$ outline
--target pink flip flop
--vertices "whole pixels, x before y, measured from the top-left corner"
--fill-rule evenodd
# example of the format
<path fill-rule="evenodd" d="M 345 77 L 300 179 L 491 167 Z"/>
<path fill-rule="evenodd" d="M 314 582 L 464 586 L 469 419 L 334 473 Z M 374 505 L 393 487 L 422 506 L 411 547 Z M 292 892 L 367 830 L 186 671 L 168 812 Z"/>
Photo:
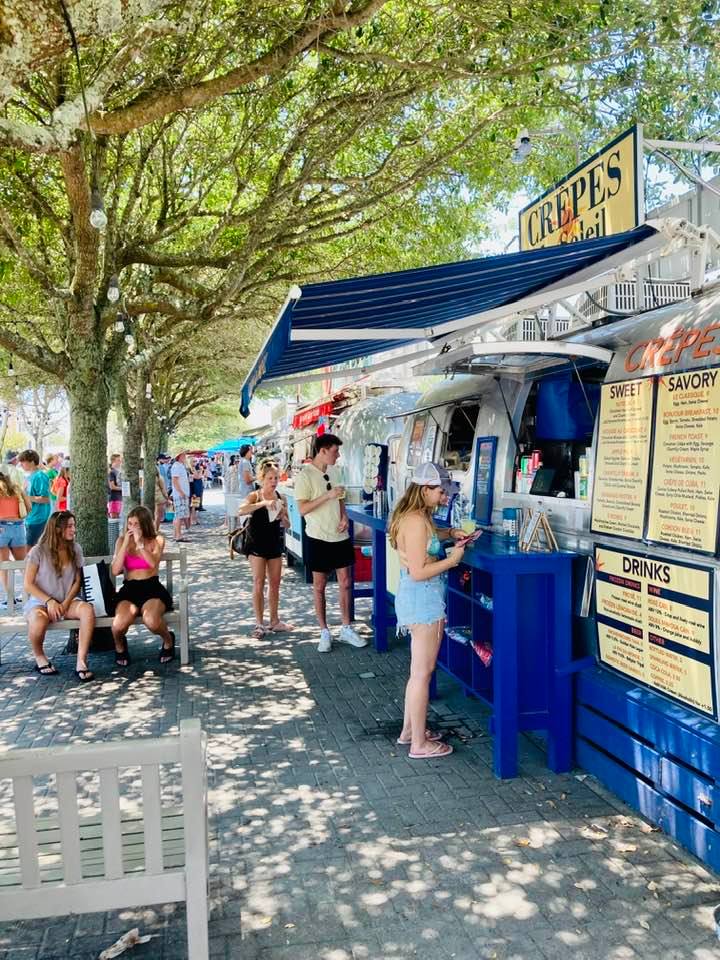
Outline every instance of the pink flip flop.
<path fill-rule="evenodd" d="M 453 753 L 453 748 L 451 745 L 441 742 L 437 742 L 433 748 L 433 749 L 425 753 L 413 753 L 412 751 L 408 753 L 409 758 L 416 760 L 429 760 L 442 758 L 448 756 Z"/>
<path fill-rule="evenodd" d="M 425 733 L 425 740 L 432 742 L 436 742 L 442 740 L 442 733 L 436 731 L 432 731 L 427 729 Z M 397 738 L 396 743 L 400 745 L 409 745 L 411 742 L 411 740 L 404 740 L 400 738 Z"/>

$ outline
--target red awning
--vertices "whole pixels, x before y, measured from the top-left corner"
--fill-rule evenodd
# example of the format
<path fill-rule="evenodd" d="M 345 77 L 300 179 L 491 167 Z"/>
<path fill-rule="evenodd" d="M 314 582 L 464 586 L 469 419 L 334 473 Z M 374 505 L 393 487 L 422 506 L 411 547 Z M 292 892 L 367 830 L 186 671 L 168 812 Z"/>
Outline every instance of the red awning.
<path fill-rule="evenodd" d="M 334 405 L 332 400 L 326 400 L 315 405 L 297 412 L 293 418 L 292 425 L 294 429 L 299 429 L 307 427 L 318 421 L 321 417 L 330 415 L 333 411 Z"/>

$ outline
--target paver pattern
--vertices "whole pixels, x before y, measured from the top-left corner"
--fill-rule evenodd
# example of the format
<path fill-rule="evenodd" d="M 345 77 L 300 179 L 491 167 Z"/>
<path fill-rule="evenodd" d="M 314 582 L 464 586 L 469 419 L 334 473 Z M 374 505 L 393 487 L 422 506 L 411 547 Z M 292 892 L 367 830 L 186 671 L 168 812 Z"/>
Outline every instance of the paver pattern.
<path fill-rule="evenodd" d="M 91 664 L 103 682 L 79 687 L 57 636 L 50 640 L 49 652 L 63 673 L 58 679 L 33 675 L 24 636 L 0 621 L 0 742 L 5 747 L 49 746 L 76 741 L 175 733 L 182 717 L 199 717 L 209 737 L 211 900 L 211 955 L 219 960 L 384 960 L 413 957 L 425 960 L 630 960 L 709 960 L 720 957 L 711 910 L 720 900 L 720 879 L 579 771 L 557 777 L 545 768 L 541 742 L 521 737 L 521 777 L 498 782 L 491 770 L 491 743 L 485 710 L 442 676 L 432 718 L 457 749 L 450 759 L 412 762 L 396 743 L 409 658 L 405 642 L 395 642 L 387 655 L 336 644 L 331 654 L 318 655 L 310 589 L 289 569 L 283 583 L 282 615 L 298 626 L 293 634 L 259 642 L 251 638 L 250 571 L 245 560 L 228 561 L 217 494 L 190 549 L 192 662 L 188 668 L 159 667 L 154 637 L 134 634 L 131 669 L 120 671 L 109 654 L 95 656 Z M 153 940 L 125 955 L 138 960 L 182 960 L 187 957 L 183 907 L 163 905 L 146 909 L 0 925 L 0 960 L 93 960 L 123 932 L 138 924 Z M 359 631 L 369 635 L 367 601 L 358 603 Z"/>

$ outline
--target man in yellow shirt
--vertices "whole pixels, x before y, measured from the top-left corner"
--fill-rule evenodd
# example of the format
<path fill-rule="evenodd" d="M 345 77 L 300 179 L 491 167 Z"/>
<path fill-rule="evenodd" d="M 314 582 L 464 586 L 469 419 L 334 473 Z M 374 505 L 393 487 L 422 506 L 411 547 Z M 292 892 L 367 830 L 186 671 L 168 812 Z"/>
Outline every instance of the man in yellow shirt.
<path fill-rule="evenodd" d="M 313 576 L 314 605 L 320 628 L 319 652 L 329 652 L 333 644 L 326 617 L 326 587 L 329 574 L 334 570 L 337 576 L 342 624 L 337 640 L 355 647 L 364 647 L 368 643 L 352 629 L 350 615 L 352 582 L 350 569 L 354 561 L 353 546 L 348 533 L 349 524 L 344 505 L 345 490 L 339 483 L 335 465 L 339 457 L 342 441 L 331 433 L 315 438 L 313 459 L 305 465 L 295 481 L 294 490 L 300 513 L 306 519 L 306 547 L 304 559 Z"/>

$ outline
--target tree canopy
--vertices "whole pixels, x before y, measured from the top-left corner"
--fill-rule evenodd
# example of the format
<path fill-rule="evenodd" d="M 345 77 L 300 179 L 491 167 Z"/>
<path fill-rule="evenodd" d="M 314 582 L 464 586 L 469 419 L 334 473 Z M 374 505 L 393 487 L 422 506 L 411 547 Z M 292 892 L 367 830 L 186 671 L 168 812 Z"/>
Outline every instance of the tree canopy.
<path fill-rule="evenodd" d="M 132 381 L 167 377 L 198 335 L 222 329 L 217 341 L 247 365 L 289 284 L 458 258 L 485 233 L 485 211 L 531 175 L 539 179 L 572 162 L 574 138 L 589 144 L 639 113 L 661 133 L 668 114 L 678 127 L 690 114 L 699 128 L 709 121 L 718 93 L 714 9 L 704 0 L 602 0 L 522 0 L 512 5 L 494 0 L 309 0 L 303 3 L 249 0 L 65 0 L 65 10 L 53 0 L 31 5 L 11 0 L 0 13 L 0 168 L 0 345 L 65 384 L 71 405 L 77 504 L 84 530 L 102 513 L 105 422 L 109 405 Z M 507 164 L 516 130 L 561 121 L 570 137 L 521 171 Z M 104 231 L 90 225 L 90 212 L 102 197 L 107 220 Z M 109 295 L 116 279 L 122 295 L 117 305 Z M 668 85 L 667 74 L 682 81 L 679 94 Z"/>

